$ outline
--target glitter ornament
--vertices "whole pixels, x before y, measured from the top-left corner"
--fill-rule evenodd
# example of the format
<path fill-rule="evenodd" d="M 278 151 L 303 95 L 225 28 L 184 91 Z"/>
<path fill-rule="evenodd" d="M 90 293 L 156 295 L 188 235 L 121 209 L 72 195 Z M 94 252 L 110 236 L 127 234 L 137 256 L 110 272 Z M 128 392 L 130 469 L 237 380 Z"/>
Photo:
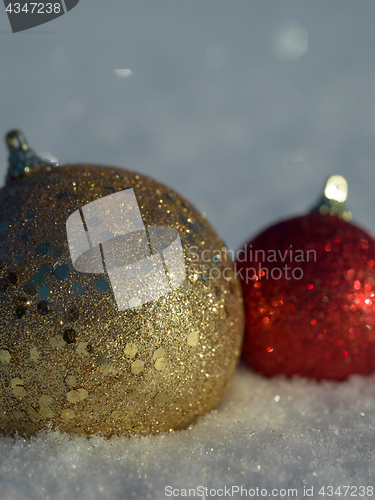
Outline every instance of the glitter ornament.
<path fill-rule="evenodd" d="M 323 198 L 310 214 L 281 222 L 267 229 L 250 242 L 239 252 L 236 267 L 242 279 L 245 310 L 245 336 L 242 357 L 249 366 L 267 376 L 283 374 L 289 377 L 297 375 L 319 380 L 324 379 L 343 380 L 353 374 L 367 374 L 375 371 L 375 241 L 371 235 L 349 222 L 351 215 L 343 206 L 347 193 L 347 183 L 341 176 L 331 176 L 328 180 Z"/>
<path fill-rule="evenodd" d="M 0 431 L 5 434 L 30 435 L 43 428 L 86 434 L 101 433 L 106 436 L 138 434 L 184 428 L 217 405 L 232 376 L 240 354 L 243 331 L 243 309 L 241 287 L 232 266 L 218 258 L 206 258 L 225 246 L 204 216 L 182 197 L 162 184 L 145 176 L 120 168 L 81 164 L 58 167 L 37 157 L 18 130 L 7 135 L 10 160 L 6 186 L 1 189 L 0 204 L 0 304 L 1 318 L 0 364 L 1 374 Z"/>

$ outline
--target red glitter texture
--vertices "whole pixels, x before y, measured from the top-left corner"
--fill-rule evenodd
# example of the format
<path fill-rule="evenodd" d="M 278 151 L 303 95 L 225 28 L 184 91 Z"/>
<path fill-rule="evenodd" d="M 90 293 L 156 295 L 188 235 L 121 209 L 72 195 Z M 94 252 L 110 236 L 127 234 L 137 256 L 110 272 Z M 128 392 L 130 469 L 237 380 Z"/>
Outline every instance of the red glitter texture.
<path fill-rule="evenodd" d="M 343 380 L 353 374 L 367 374 L 375 371 L 375 240 L 361 229 L 337 217 L 314 212 L 309 215 L 288 220 L 269 228 L 247 244 L 238 254 L 237 271 L 242 280 L 246 318 L 246 330 L 242 357 L 249 366 L 267 376 L 283 374 L 289 377 L 297 375 L 319 380 L 324 379 Z"/>

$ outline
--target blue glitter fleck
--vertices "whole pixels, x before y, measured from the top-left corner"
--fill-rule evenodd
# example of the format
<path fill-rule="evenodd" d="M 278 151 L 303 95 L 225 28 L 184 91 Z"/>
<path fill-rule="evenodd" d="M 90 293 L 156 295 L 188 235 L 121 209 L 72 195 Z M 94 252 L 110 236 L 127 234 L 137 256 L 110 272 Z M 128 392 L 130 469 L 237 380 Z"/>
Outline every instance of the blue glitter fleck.
<path fill-rule="evenodd" d="M 35 272 L 31 277 L 31 282 L 32 280 L 35 284 L 40 285 L 42 284 L 45 278 L 44 274 L 40 272 Z"/>
<path fill-rule="evenodd" d="M 29 281 L 30 282 L 26 282 L 23 286 L 23 289 L 26 294 L 31 295 L 35 294 L 36 292 L 36 287 L 34 283 Z"/>
<path fill-rule="evenodd" d="M 100 292 L 105 292 L 108 290 L 109 286 L 106 280 L 102 278 L 94 281 L 94 285 L 96 289 Z"/>
<path fill-rule="evenodd" d="M 38 253 L 43 254 L 41 255 L 46 255 L 50 247 L 50 244 L 47 242 L 41 243 L 43 244 L 38 245 L 37 249 Z"/>
<path fill-rule="evenodd" d="M 70 271 L 69 267 L 66 265 L 62 265 L 56 268 L 54 273 L 57 278 L 63 280 L 69 275 Z"/>
<path fill-rule="evenodd" d="M 4 222 L 0 223 L 0 233 L 2 233 L 6 231 L 10 226 L 10 225 L 9 221 L 2 221 Z"/>
<path fill-rule="evenodd" d="M 42 299 L 40 300 L 45 300 L 49 298 L 50 294 L 50 290 L 46 287 L 45 286 L 41 286 L 38 291 L 38 298 Z"/>
<path fill-rule="evenodd" d="M 72 292 L 77 296 L 83 296 L 86 290 L 86 285 L 83 283 L 81 282 L 77 282 L 79 283 L 75 283 L 72 287 Z"/>
<path fill-rule="evenodd" d="M 38 272 L 42 273 L 45 277 L 46 276 L 51 273 L 51 266 L 48 264 L 44 263 L 39 267 Z"/>

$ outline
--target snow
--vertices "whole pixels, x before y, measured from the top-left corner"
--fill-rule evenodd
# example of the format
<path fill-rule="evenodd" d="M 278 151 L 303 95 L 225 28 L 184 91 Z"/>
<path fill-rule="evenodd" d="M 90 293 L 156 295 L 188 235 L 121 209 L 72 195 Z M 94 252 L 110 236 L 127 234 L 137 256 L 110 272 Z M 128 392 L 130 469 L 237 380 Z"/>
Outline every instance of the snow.
<path fill-rule="evenodd" d="M 323 498 L 317 494 L 322 486 L 372 486 L 375 472 L 374 448 L 375 404 L 375 390 L 374 377 L 355 376 L 345 383 L 324 382 L 318 383 L 296 378 L 292 380 L 277 378 L 270 380 L 254 373 L 241 365 L 234 376 L 232 384 L 218 408 L 186 430 L 145 437 L 114 438 L 71 436 L 57 432 L 42 432 L 32 440 L 3 438 L 0 443 L 0 483 L 2 499 L 122 499 L 141 498 L 164 499 L 171 488 L 183 495 L 183 490 L 196 489 L 197 494 L 205 488 L 217 490 L 227 487 L 232 494 L 232 486 L 250 490 L 259 488 L 267 491 L 267 496 L 276 489 L 296 489 L 300 499 L 304 488 L 313 490 L 314 498 Z M 242 498 L 235 489 L 232 498 Z M 215 495 L 205 498 L 220 498 Z"/>

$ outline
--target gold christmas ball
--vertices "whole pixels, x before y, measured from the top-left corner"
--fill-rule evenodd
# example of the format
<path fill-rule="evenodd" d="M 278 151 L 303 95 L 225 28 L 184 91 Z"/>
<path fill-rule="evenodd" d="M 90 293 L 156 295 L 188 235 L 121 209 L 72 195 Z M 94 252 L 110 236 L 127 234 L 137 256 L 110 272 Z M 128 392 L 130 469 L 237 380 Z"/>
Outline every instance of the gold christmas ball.
<path fill-rule="evenodd" d="M 6 136 L 10 154 L 7 185 L 0 190 L 0 309 L 1 319 L 0 362 L 1 378 L 0 433 L 29 436 L 44 428 L 86 434 L 101 433 L 106 436 L 138 434 L 184 428 L 218 404 L 232 376 L 240 354 L 244 322 L 241 289 L 224 245 L 204 215 L 173 190 L 150 178 L 121 168 L 82 164 L 57 167 L 37 157 L 18 130 Z"/>

